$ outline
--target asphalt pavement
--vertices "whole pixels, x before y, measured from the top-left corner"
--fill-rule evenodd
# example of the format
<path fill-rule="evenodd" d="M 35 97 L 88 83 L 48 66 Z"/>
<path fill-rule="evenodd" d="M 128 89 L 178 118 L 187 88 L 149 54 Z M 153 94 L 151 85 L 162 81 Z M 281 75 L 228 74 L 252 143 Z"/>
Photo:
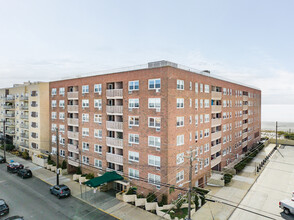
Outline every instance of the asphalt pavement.
<path fill-rule="evenodd" d="M 16 215 L 24 216 L 24 219 L 35 220 L 65 220 L 69 219 L 98 220 L 102 219 L 109 220 L 117 219 L 116 218 L 89 205 L 71 196 L 71 197 L 59 199 L 55 196 L 50 194 L 49 190 L 50 186 L 46 183 L 37 178 L 22 179 L 15 174 L 8 173 L 6 170 L 6 164 L 0 164 L 0 198 L 6 201 L 10 208 L 10 213 L 1 219 L 11 216 Z"/>

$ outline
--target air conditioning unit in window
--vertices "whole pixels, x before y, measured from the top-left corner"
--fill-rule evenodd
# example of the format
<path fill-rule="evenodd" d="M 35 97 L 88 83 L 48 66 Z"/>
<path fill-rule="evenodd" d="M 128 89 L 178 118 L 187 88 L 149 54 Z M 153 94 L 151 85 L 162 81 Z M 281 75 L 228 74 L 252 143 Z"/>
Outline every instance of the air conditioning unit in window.
<path fill-rule="evenodd" d="M 156 90 L 157 93 L 161 91 L 160 90 L 158 87 Z"/>
<path fill-rule="evenodd" d="M 156 130 L 158 133 L 161 129 L 160 128 L 156 128 Z"/>
<path fill-rule="evenodd" d="M 98 91 L 98 95 L 101 95 L 103 93 L 100 91 Z"/>
<path fill-rule="evenodd" d="M 128 91 L 128 94 L 132 94 L 132 91 Z"/>
<path fill-rule="evenodd" d="M 132 108 L 129 108 L 129 111 L 132 111 Z"/>
<path fill-rule="evenodd" d="M 156 188 L 159 189 L 160 189 L 160 185 L 156 185 Z"/>
<path fill-rule="evenodd" d="M 102 110 L 102 107 L 98 107 L 98 110 Z"/>
<path fill-rule="evenodd" d="M 156 167 L 156 170 L 160 170 L 160 167 Z"/>
<path fill-rule="evenodd" d="M 157 146 L 156 151 L 160 151 L 160 147 L 159 149 Z"/>
<path fill-rule="evenodd" d="M 132 143 L 129 143 L 128 146 L 132 147 Z"/>
<path fill-rule="evenodd" d="M 129 126 L 129 129 L 132 129 L 132 126 Z"/>
<path fill-rule="evenodd" d="M 156 108 L 156 112 L 160 112 L 162 110 L 160 108 Z"/>

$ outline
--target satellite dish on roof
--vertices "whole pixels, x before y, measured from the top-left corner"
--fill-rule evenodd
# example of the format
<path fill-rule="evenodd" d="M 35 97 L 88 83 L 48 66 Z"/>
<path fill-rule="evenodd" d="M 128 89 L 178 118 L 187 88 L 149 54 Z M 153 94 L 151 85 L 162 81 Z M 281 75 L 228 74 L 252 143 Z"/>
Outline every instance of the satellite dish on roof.
<path fill-rule="evenodd" d="M 200 72 L 203 74 L 210 74 L 210 70 L 204 70 Z"/>

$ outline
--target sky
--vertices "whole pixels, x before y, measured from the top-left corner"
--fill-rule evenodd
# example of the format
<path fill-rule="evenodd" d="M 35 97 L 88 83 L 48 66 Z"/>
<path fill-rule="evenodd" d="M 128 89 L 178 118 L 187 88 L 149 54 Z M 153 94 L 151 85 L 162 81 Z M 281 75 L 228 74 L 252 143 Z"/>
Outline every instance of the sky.
<path fill-rule="evenodd" d="M 294 117 L 289 113 L 294 105 L 294 40 L 294 12 L 294 0 L 277 0 L 231 0 L 213 1 L 183 0 L 179 1 L 155 0 L 142 1 L 134 0 L 82 0 L 0 0 L 0 87 L 8 87 L 15 83 L 21 83 L 25 81 L 47 81 L 76 76 L 90 72 L 137 65 L 159 60 L 167 60 L 201 70 L 210 70 L 212 74 L 221 76 L 255 86 L 262 90 L 262 120 L 271 120 L 294 121 Z M 279 111 L 272 111 L 268 106 L 281 106 Z"/>

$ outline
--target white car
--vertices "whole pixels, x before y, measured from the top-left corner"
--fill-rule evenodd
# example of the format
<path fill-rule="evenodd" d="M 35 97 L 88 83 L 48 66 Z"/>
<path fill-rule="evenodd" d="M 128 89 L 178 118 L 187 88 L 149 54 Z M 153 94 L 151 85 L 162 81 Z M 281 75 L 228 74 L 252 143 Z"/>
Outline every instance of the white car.
<path fill-rule="evenodd" d="M 279 206 L 282 210 L 283 208 L 284 213 L 288 215 L 290 214 L 294 214 L 294 201 L 289 199 L 286 199 L 279 202 Z"/>

